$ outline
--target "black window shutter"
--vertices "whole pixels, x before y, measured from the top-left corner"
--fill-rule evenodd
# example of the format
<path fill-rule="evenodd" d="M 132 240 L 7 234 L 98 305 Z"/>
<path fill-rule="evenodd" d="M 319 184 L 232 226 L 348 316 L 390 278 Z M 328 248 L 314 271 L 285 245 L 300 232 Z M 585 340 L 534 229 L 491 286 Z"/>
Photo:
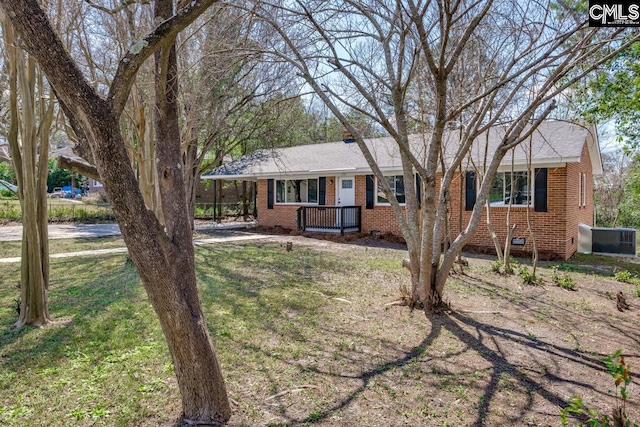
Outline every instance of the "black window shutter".
<path fill-rule="evenodd" d="M 326 177 L 319 177 L 318 182 L 318 190 L 319 194 L 318 203 L 320 205 L 326 205 Z"/>
<path fill-rule="evenodd" d="M 465 175 L 465 211 L 472 211 L 475 205 L 476 199 L 476 175 L 474 171 L 467 171 Z"/>
<path fill-rule="evenodd" d="M 535 174 L 535 180 L 534 185 L 535 189 L 534 202 L 534 211 L 539 212 L 547 212 L 547 192 L 548 168 L 537 168 L 534 170 Z"/>
<path fill-rule="evenodd" d="M 267 182 L 267 209 L 273 209 L 274 205 L 274 179 L 268 179 Z"/>
<path fill-rule="evenodd" d="M 416 195 L 418 204 L 418 208 L 421 208 L 421 178 L 419 174 L 417 174 L 415 175 Z"/>
<path fill-rule="evenodd" d="M 367 175 L 366 178 L 366 209 L 373 209 L 374 207 L 374 176 L 372 175 Z"/>

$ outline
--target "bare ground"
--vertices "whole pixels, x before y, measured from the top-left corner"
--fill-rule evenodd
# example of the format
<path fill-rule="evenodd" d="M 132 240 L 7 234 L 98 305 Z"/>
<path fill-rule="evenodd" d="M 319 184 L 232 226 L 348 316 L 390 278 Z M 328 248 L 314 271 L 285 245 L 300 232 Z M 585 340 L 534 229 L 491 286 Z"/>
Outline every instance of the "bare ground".
<path fill-rule="evenodd" d="M 289 426 L 560 426 L 559 411 L 573 395 L 580 395 L 587 406 L 609 415 L 614 404 L 614 383 L 600 359 L 618 349 L 622 349 L 634 375 L 640 368 L 640 313 L 634 285 L 618 282 L 608 275 L 615 269 L 639 266 L 621 259 L 605 265 L 572 265 L 577 271 L 566 272 L 577 284 L 576 292 L 563 289 L 552 283 L 550 263 L 539 270 L 545 284 L 538 286 L 524 285 L 518 276 L 501 276 L 489 271 L 490 257 L 470 257 L 465 273 L 452 275 L 445 296 L 453 310 L 445 315 L 429 315 L 403 307 L 384 306 L 398 296 L 398 286 L 408 279 L 403 269 L 375 268 L 376 259 L 387 257 L 396 261 L 404 256 L 400 246 L 387 243 L 385 248 L 371 248 L 371 241 L 343 243 L 310 239 L 302 236 L 278 236 L 281 242 L 292 241 L 295 249 L 306 247 L 343 255 L 345 259 L 354 262 L 350 277 L 328 271 L 321 275 L 327 292 L 319 292 L 318 299 L 330 303 L 322 305 L 314 334 L 304 336 L 302 349 L 282 353 L 282 333 L 271 340 L 245 344 L 244 351 L 263 354 L 265 362 L 258 366 L 245 366 L 241 375 L 235 375 L 230 367 L 227 380 L 235 411 L 230 425 Z M 633 383 L 629 389 L 628 412 L 633 420 L 640 420 L 639 387 Z M 616 294 L 622 290 L 632 308 L 622 313 L 616 309 Z M 358 263 L 368 263 L 368 268 L 361 268 Z"/>

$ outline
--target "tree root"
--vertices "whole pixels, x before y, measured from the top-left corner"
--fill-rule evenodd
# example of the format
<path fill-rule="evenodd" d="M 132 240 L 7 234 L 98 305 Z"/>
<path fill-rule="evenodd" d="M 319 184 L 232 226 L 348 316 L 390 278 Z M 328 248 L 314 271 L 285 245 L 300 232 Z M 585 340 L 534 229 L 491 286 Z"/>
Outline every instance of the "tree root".
<path fill-rule="evenodd" d="M 450 313 L 453 311 L 451 306 L 449 302 L 442 299 L 441 295 L 436 292 L 429 296 L 429 300 L 425 306 L 425 313 L 434 314 L 443 314 Z"/>
<path fill-rule="evenodd" d="M 384 306 L 385 308 L 395 306 L 407 306 L 407 301 L 403 298 L 397 300 L 384 304 Z"/>
<path fill-rule="evenodd" d="M 617 309 L 621 312 L 623 312 L 630 309 L 630 305 L 626 302 L 626 298 L 621 290 L 617 295 Z"/>
<path fill-rule="evenodd" d="M 384 307 L 386 309 L 390 307 L 396 306 L 403 307 L 409 307 L 413 310 L 414 309 L 422 309 L 424 304 L 418 300 L 413 300 L 410 296 L 404 295 L 397 299 L 385 304 Z"/>

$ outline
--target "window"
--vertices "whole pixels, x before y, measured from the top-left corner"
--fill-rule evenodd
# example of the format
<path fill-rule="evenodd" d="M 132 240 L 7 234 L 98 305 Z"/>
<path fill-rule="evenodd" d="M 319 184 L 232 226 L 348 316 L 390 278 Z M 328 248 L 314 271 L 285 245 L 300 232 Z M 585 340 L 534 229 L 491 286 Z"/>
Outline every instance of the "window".
<path fill-rule="evenodd" d="M 579 194 L 579 206 L 581 207 L 586 206 L 586 174 L 584 173 L 579 173 L 579 188 L 578 186 Z"/>
<path fill-rule="evenodd" d="M 398 175 L 396 176 L 385 176 L 386 180 L 394 193 L 399 203 L 405 203 L 405 195 L 404 180 L 402 175 Z M 389 202 L 385 195 L 380 182 L 378 182 L 377 195 L 377 204 L 388 204 Z"/>
<path fill-rule="evenodd" d="M 490 204 L 494 206 L 502 206 L 513 205 L 524 205 L 531 204 L 532 199 L 528 181 L 528 175 L 527 171 L 519 171 L 517 172 L 507 172 L 497 173 L 492 184 L 490 192 Z M 512 182 L 513 184 L 513 193 L 512 190 Z"/>
<path fill-rule="evenodd" d="M 276 180 L 276 203 L 305 203 L 318 204 L 318 179 L 300 179 L 298 180 Z"/>
<path fill-rule="evenodd" d="M 99 182 L 95 180 L 92 180 L 92 186 L 95 187 L 102 187 L 102 184 Z"/>

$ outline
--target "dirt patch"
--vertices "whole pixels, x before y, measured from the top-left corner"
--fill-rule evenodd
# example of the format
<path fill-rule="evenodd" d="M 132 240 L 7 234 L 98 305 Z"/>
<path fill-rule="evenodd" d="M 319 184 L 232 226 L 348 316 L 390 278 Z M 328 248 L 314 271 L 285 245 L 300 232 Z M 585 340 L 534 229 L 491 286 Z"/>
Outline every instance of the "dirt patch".
<path fill-rule="evenodd" d="M 563 271 L 576 282 L 577 291 L 564 290 L 552 282 L 552 263 L 545 263 L 538 271 L 544 282 L 538 286 L 524 285 L 518 276 L 499 276 L 490 271 L 491 258 L 467 254 L 468 265 L 463 274 L 452 275 L 446 289 L 445 299 L 452 305 L 452 313 L 434 316 L 404 307 L 384 307 L 396 297 L 398 286 L 408 279 L 399 262 L 405 251 L 371 247 L 371 238 L 360 238 L 344 243 L 312 239 L 299 235 L 282 234 L 274 240 L 293 243 L 292 258 L 302 246 L 338 254 L 353 266 L 352 271 L 314 272 L 325 289 L 316 296 L 324 305 L 318 316 L 314 334 L 306 336 L 295 352 L 282 352 L 280 339 L 259 343 L 260 350 L 275 364 L 271 366 L 272 389 L 247 391 L 245 385 L 232 390 L 231 394 L 251 396 L 238 402 L 231 425 L 290 426 L 551 426 L 560 426 L 559 412 L 575 394 L 581 396 L 588 407 L 609 415 L 615 403 L 615 386 L 601 359 L 621 348 L 634 373 L 640 369 L 640 302 L 633 285 L 617 282 L 603 270 Z M 627 411 L 634 421 L 640 419 L 639 386 L 631 384 Z M 624 293 L 631 307 L 623 313 L 616 309 L 616 294 Z M 249 371 L 246 375 L 246 384 L 261 383 L 261 379 Z M 293 312 L 288 314 L 294 323 L 298 316 Z"/>
<path fill-rule="evenodd" d="M 335 243 L 346 243 L 364 246 L 379 247 L 385 247 L 401 249 L 406 249 L 406 241 L 402 238 L 391 233 L 377 234 L 373 235 L 365 233 L 356 233 L 352 232 L 343 234 L 337 233 L 303 232 L 282 227 L 271 227 L 259 226 L 254 229 L 257 233 L 270 234 L 281 236 L 298 236 L 305 237 L 310 239 L 309 244 L 313 246 L 313 241 L 327 241 Z"/>

